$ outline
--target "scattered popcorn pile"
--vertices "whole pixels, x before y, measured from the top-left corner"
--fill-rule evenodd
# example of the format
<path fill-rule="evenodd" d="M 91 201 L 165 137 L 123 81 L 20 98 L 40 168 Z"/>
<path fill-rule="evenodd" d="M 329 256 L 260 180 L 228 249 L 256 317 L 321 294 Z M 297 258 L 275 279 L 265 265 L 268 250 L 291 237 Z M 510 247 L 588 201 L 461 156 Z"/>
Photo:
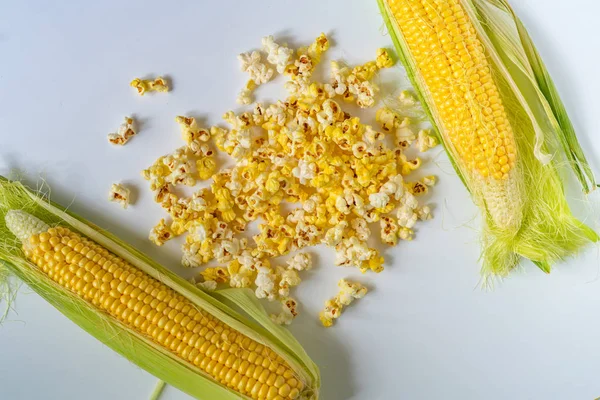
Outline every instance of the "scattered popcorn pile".
<path fill-rule="evenodd" d="M 163 219 L 151 230 L 150 239 L 159 246 L 174 237 L 186 234 L 181 264 L 190 267 L 199 267 L 212 260 L 227 266 L 206 268 L 201 274 L 204 280 L 197 285 L 212 291 L 221 283 L 236 287 L 254 288 L 257 297 L 282 302 L 282 312 L 271 317 L 276 323 L 289 324 L 297 314 L 297 303 L 290 295 L 290 289 L 302 282 L 299 272 L 311 269 L 312 263 L 309 253 L 296 253 L 284 267 L 270 264 L 275 258 L 323 243 L 336 249 L 336 265 L 356 267 L 363 272 L 383 270 L 384 258 L 366 242 L 372 234 L 369 224 L 378 223 L 382 242 L 391 245 L 413 238 L 413 228 L 418 221 L 431 218 L 431 209 L 417 201 L 436 182 L 434 177 L 407 181 L 407 176 L 422 165 L 419 158 L 409 159 L 404 151 L 414 143 L 423 152 L 436 145 L 435 139 L 424 130 L 415 135 L 409 120 L 386 108 L 379 110 L 376 119 L 383 129 L 379 131 L 345 112 L 337 101 L 352 102 L 363 108 L 373 107 L 378 88 L 372 81 L 379 70 L 394 65 L 386 49 L 378 49 L 376 60 L 351 68 L 336 62 L 331 63 L 331 81 L 325 84 L 311 80 L 314 69 L 330 46 L 327 37 L 322 33 L 311 45 L 295 51 L 267 36 L 262 42 L 264 53 L 257 51 L 240 55 L 241 69 L 249 74 L 250 79 L 238 96 L 238 103 L 251 104 L 254 88 L 269 81 L 276 73 L 286 75 L 289 98 L 272 104 L 254 104 L 252 110 L 237 114 L 230 110 L 222 116 L 228 127 L 214 126 L 203 130 L 192 117 L 176 117 L 186 145 L 160 158 L 142 173 L 155 195 L 155 200 L 171 215 L 168 222 Z M 320 318 L 329 327 L 344 307 L 367 292 L 361 285 L 340 281 L 341 293 L 328 303 Z M 174 194 L 176 185 L 194 186 L 199 181 L 211 179 L 210 188 L 199 189 L 189 197 Z M 217 149 L 230 155 L 236 162 L 234 167 L 218 171 L 214 156 Z M 259 220 L 258 233 L 249 240 L 238 235 L 254 220 Z M 133 84 L 141 94 L 148 90 L 159 90 L 149 81 L 134 80 Z M 289 212 L 281 211 L 283 202 L 296 206 Z M 400 100 L 409 103 L 411 98 L 404 92 Z"/>
<path fill-rule="evenodd" d="M 356 299 L 364 297 L 367 292 L 367 288 L 358 283 L 353 283 L 343 279 L 338 282 L 338 286 L 340 289 L 339 293 L 333 298 L 327 301 L 324 309 L 319 316 L 323 326 L 328 327 L 332 326 L 335 319 L 339 318 L 342 312 L 344 307 L 349 305 Z"/>

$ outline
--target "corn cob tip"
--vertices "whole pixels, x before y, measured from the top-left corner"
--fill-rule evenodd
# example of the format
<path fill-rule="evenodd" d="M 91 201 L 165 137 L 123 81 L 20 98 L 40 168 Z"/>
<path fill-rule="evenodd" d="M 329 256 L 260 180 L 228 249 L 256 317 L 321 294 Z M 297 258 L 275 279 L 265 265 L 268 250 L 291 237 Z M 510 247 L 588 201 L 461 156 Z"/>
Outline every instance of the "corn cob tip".
<path fill-rule="evenodd" d="M 24 211 L 18 210 L 11 210 L 6 213 L 5 222 L 7 227 L 24 245 L 30 237 L 36 234 L 39 234 L 48 230 L 50 226 L 43 222 L 43 221 Z"/>

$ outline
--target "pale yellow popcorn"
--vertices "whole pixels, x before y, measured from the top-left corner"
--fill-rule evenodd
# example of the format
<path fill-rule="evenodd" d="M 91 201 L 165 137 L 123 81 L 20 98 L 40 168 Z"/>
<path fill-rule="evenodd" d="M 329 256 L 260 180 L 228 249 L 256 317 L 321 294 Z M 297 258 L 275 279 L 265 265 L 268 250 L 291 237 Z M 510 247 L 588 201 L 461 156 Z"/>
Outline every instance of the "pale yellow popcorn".
<path fill-rule="evenodd" d="M 424 206 L 419 208 L 416 211 L 418 218 L 423 221 L 432 219 L 433 217 L 430 206 Z"/>
<path fill-rule="evenodd" d="M 359 240 L 364 241 L 365 241 L 370 237 L 371 233 L 370 229 L 368 227 L 366 220 L 362 218 L 356 218 L 351 221 L 351 223 L 352 229 L 356 232 L 356 236 Z"/>
<path fill-rule="evenodd" d="M 290 63 L 291 59 L 293 56 L 293 50 L 289 48 L 285 45 L 280 45 L 274 41 L 274 37 L 270 35 L 262 38 L 262 43 L 263 49 L 267 54 L 267 61 L 272 64 L 276 66 L 277 71 L 280 73 L 284 73 L 285 69 Z"/>
<path fill-rule="evenodd" d="M 391 217 L 383 216 L 380 221 L 380 229 L 381 227 L 380 235 L 382 242 L 383 242 L 391 246 L 393 246 L 397 244 L 398 237 L 399 227 L 395 220 Z"/>
<path fill-rule="evenodd" d="M 319 316 L 323 326 L 328 327 L 332 326 L 335 319 L 339 318 L 345 306 L 349 305 L 356 299 L 363 298 L 367 292 L 367 288 L 358 283 L 354 283 L 343 279 L 338 282 L 340 290 L 336 296 L 326 302 L 323 310 L 321 311 Z"/>
<path fill-rule="evenodd" d="M 159 223 L 152 229 L 149 235 L 149 240 L 158 246 L 162 246 L 166 242 L 174 237 L 174 235 L 170 228 L 166 223 L 164 219 L 161 219 Z"/>
<path fill-rule="evenodd" d="M 389 68 L 393 66 L 394 62 L 392 58 L 387 49 L 383 48 L 379 48 L 377 51 L 376 64 L 378 68 Z"/>
<path fill-rule="evenodd" d="M 117 133 L 112 133 L 108 135 L 108 141 L 113 144 L 118 145 L 123 145 L 127 143 L 131 137 L 137 134 L 134 118 L 126 116 L 124 119 L 124 123 L 120 125 Z"/>
<path fill-rule="evenodd" d="M 130 83 L 130 86 L 136 89 L 138 93 L 143 96 L 146 92 L 151 92 L 155 91 L 160 92 L 168 92 L 169 88 L 168 84 L 165 78 L 159 76 L 154 79 L 148 79 L 146 80 L 138 78 L 133 79 Z"/>
<path fill-rule="evenodd" d="M 398 225 L 401 227 L 409 228 L 409 229 L 414 227 L 418 219 L 418 216 L 414 208 L 410 207 L 405 204 L 398 208 L 397 215 L 398 221 Z"/>
<path fill-rule="evenodd" d="M 437 139 L 433 136 L 431 136 L 429 130 L 420 130 L 418 134 L 417 142 L 418 148 L 420 152 L 425 152 L 434 147 L 438 145 Z"/>
<path fill-rule="evenodd" d="M 417 102 L 415 98 L 409 91 L 405 90 L 400 93 L 400 94 L 398 98 L 402 106 L 407 107 L 412 107 L 416 106 Z"/>
<path fill-rule="evenodd" d="M 336 225 L 328 229 L 322 242 L 329 246 L 334 247 L 336 246 L 342 241 L 344 233 L 348 226 L 347 221 L 341 221 Z"/>
<path fill-rule="evenodd" d="M 237 104 L 246 105 L 251 104 L 253 101 L 253 92 L 256 88 L 256 84 L 254 80 L 250 79 L 251 80 L 248 80 L 245 86 L 239 93 L 236 99 Z"/>
<path fill-rule="evenodd" d="M 109 201 L 116 202 L 121 204 L 123 208 L 127 208 L 130 203 L 130 189 L 121 184 L 112 184 L 109 195 Z"/>
<path fill-rule="evenodd" d="M 340 303 L 345 306 L 350 305 L 355 299 L 359 299 L 364 297 L 368 291 L 368 289 L 359 283 L 349 281 L 345 279 L 341 279 L 338 283 L 338 287 L 340 288 L 340 292 L 338 294 L 338 299 Z"/>
<path fill-rule="evenodd" d="M 278 292 L 279 296 L 284 297 L 288 297 L 290 288 L 299 285 L 301 281 L 297 271 L 293 269 L 285 269 L 281 267 L 278 267 L 277 272 L 279 279 L 278 287 L 279 286 Z"/>
<path fill-rule="evenodd" d="M 298 314 L 297 311 L 297 301 L 291 298 L 287 298 L 282 301 L 282 311 L 278 314 L 271 314 L 271 320 L 277 324 L 282 325 L 289 325 Z"/>

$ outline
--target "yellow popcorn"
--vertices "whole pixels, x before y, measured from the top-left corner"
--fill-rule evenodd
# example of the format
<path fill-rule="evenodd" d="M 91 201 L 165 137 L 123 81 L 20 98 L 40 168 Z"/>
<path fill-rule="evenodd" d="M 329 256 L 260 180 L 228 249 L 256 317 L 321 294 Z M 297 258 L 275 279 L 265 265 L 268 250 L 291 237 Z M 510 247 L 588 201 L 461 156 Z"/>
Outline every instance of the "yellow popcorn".
<path fill-rule="evenodd" d="M 155 91 L 160 92 L 168 92 L 169 88 L 168 84 L 165 78 L 159 76 L 154 79 L 146 79 L 148 80 L 137 78 L 133 79 L 130 83 L 130 86 L 136 89 L 138 93 L 143 96 L 146 92 L 151 92 Z"/>
<path fill-rule="evenodd" d="M 159 223 L 151 230 L 149 237 L 150 241 L 151 241 L 158 246 L 162 246 L 166 242 L 174 237 L 174 234 L 166 223 L 164 219 L 161 219 Z"/>
<path fill-rule="evenodd" d="M 230 277 L 227 269 L 223 267 L 210 267 L 205 269 L 200 273 L 205 281 L 214 281 L 218 283 L 224 283 L 228 281 Z"/>
<path fill-rule="evenodd" d="M 196 161 L 196 166 L 199 178 L 202 180 L 207 180 L 212 176 L 216 169 L 216 163 L 212 157 L 205 157 Z"/>
<path fill-rule="evenodd" d="M 352 282 L 343 279 L 338 282 L 338 286 L 340 289 L 337 295 L 333 298 L 327 301 L 326 301 L 324 309 L 320 312 L 319 317 L 322 324 L 326 327 L 331 327 L 335 319 L 339 318 L 344 308 L 352 303 L 355 299 L 359 299 L 364 297 L 368 291 L 367 288 L 360 284 Z"/>
<path fill-rule="evenodd" d="M 130 190 L 122 184 L 112 184 L 109 195 L 109 201 L 116 202 L 121 204 L 123 208 L 127 208 L 130 203 Z"/>
<path fill-rule="evenodd" d="M 392 58 L 387 49 L 383 48 L 381 48 L 377 50 L 376 64 L 378 68 L 389 68 L 393 66 L 394 62 Z"/>
<path fill-rule="evenodd" d="M 135 122 L 132 117 L 124 117 L 124 123 L 120 125 L 119 129 L 118 129 L 117 133 L 112 133 L 108 135 L 108 141 L 113 144 L 118 145 L 123 145 L 127 143 L 131 137 L 137 134 L 137 131 L 135 126 Z"/>

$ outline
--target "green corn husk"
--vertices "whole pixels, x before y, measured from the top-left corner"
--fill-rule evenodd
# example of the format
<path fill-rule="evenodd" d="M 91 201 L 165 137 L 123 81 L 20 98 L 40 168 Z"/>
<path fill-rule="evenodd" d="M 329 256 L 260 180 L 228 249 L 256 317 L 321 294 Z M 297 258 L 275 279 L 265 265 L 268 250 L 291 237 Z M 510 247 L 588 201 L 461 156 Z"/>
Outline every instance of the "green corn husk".
<path fill-rule="evenodd" d="M 484 185 L 463 167 L 458 156 L 444 134 L 435 105 L 400 29 L 390 10 L 388 0 L 378 0 L 382 15 L 395 46 L 425 110 L 436 132 L 459 176 L 484 214 L 484 226 L 482 234 L 482 273 L 484 277 L 505 276 L 518 265 L 521 258 L 529 259 L 548 274 L 553 264 L 579 251 L 586 243 L 597 242 L 600 238 L 594 231 L 576 219 L 569 209 L 560 175 L 562 166 L 569 164 L 586 194 L 596 188 L 595 179 L 576 137 L 573 126 L 554 85 L 528 33 L 507 2 L 503 0 L 458 0 L 471 21 L 484 48 L 496 83 L 499 89 L 515 134 L 517 157 L 514 187 L 508 198 L 514 200 L 510 208 L 511 215 L 506 216 L 507 223 L 500 222 L 486 202 Z"/>
<path fill-rule="evenodd" d="M 64 226 L 89 238 L 189 299 L 193 303 L 252 339 L 274 350 L 293 368 L 299 379 L 305 382 L 307 389 L 301 398 L 318 400 L 321 377 L 318 368 L 287 329 L 273 323 L 266 312 L 248 289 L 228 289 L 215 292 L 214 296 L 204 292 L 109 233 L 58 206 L 44 197 L 29 190 L 23 184 L 0 177 L 0 279 L 4 279 L 0 286 L 8 287 L 7 279 L 11 275 L 17 277 L 62 313 L 90 334 L 118 353 L 163 381 L 198 399 L 208 400 L 249 399 L 215 381 L 194 365 L 181 360 L 169 351 L 129 328 L 117 320 L 53 281 L 23 256 L 20 243 L 7 228 L 4 217 L 9 210 L 22 210 L 40 219 L 51 226 Z M 5 290 L 5 297 L 9 297 L 15 291 Z"/>

